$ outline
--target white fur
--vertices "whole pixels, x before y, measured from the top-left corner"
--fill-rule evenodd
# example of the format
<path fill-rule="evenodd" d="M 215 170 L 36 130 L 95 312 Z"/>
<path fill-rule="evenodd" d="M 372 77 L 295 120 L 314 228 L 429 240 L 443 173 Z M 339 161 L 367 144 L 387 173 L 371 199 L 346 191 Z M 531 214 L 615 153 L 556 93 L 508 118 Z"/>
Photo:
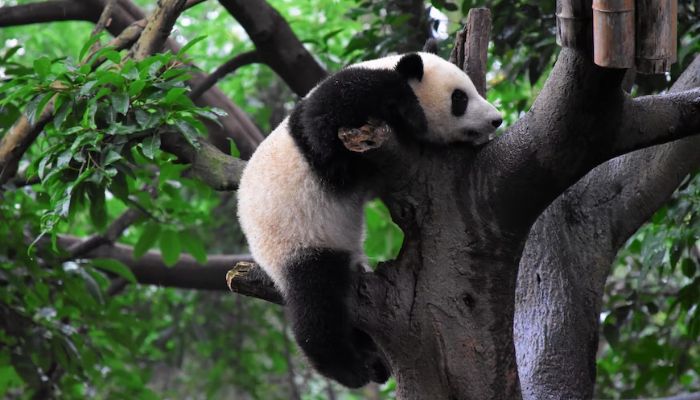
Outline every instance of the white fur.
<path fill-rule="evenodd" d="M 421 52 L 420 54 L 424 67 L 424 73 L 421 81 L 411 80 L 409 83 L 417 97 L 421 106 L 425 112 L 428 123 L 428 140 L 439 143 L 450 143 L 464 141 L 473 142 L 480 144 L 488 140 L 489 135 L 496 130 L 491 121 L 503 119 L 501 113 L 492 105 L 480 96 L 470 78 L 455 65 L 434 54 Z M 402 55 L 394 55 L 349 66 L 349 68 L 358 67 L 373 69 L 394 69 Z M 456 89 L 461 89 L 467 94 L 469 101 L 466 113 L 458 117 L 453 115 L 451 111 L 451 92 Z M 478 137 L 470 137 L 463 133 L 469 130 L 479 133 Z"/>
<path fill-rule="evenodd" d="M 366 263 L 362 249 L 364 225 L 363 207 L 367 193 L 338 196 L 323 190 L 291 136 L 285 119 L 261 144 L 248 162 L 241 179 L 238 192 L 238 216 L 253 257 L 284 293 L 286 291 L 283 272 L 284 264 L 299 250 L 305 248 L 327 248 L 345 250 L 354 255 L 356 263 Z M 495 130 L 490 121 L 501 118 L 500 113 L 480 96 L 469 78 L 459 68 L 435 55 L 427 53 L 419 53 L 423 59 L 424 71 L 422 80 L 409 82 L 426 114 L 429 130 L 428 139 L 436 142 L 475 141 L 464 134 L 466 129 L 478 132 L 486 137 Z M 456 118 L 451 111 L 451 95 L 454 89 L 462 89 L 470 99 L 466 114 Z M 354 65 L 348 68 L 394 69 L 401 56 L 391 56 Z"/>
<path fill-rule="evenodd" d="M 260 145 L 248 162 L 241 179 L 238 192 L 238 214 L 241 226 L 247 238 L 252 256 L 281 289 L 285 290 L 282 274 L 285 263 L 296 251 L 303 248 L 316 247 L 347 250 L 354 254 L 357 262 L 362 262 L 364 257 L 362 249 L 364 226 L 363 205 L 366 200 L 361 193 L 350 196 L 336 196 L 322 189 L 288 131 L 286 118 Z"/>

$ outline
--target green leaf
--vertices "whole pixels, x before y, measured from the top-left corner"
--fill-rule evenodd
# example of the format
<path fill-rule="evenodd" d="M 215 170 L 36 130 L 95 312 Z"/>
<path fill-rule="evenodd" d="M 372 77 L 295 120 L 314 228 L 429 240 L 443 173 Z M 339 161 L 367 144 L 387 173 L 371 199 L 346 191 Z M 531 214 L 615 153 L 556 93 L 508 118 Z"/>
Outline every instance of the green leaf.
<path fill-rule="evenodd" d="M 206 35 L 202 35 L 194 38 L 187 43 L 178 51 L 177 55 L 179 56 L 184 54 L 193 46 L 197 43 L 203 40 L 207 37 Z"/>
<path fill-rule="evenodd" d="M 156 223 L 153 222 L 146 224 L 141 235 L 136 243 L 134 247 L 133 254 L 136 259 L 141 257 L 149 250 L 150 250 L 158 239 L 160 234 L 160 226 Z"/>
<path fill-rule="evenodd" d="M 156 133 L 145 138 L 142 143 L 142 147 L 144 155 L 145 156 L 150 159 L 153 160 L 157 151 L 160 147 L 160 136 Z"/>
<path fill-rule="evenodd" d="M 112 149 L 109 149 L 102 162 L 102 165 L 105 166 L 109 165 L 118 160 L 122 159 L 122 156 L 116 151 Z"/>
<path fill-rule="evenodd" d="M 42 56 L 34 60 L 33 64 L 34 70 L 41 79 L 45 79 L 49 75 L 51 68 L 51 62 L 49 58 L 45 56 Z"/>
<path fill-rule="evenodd" d="M 198 132 L 193 126 L 186 122 L 181 120 L 179 120 L 174 122 L 177 129 L 181 132 L 188 142 L 196 148 L 199 148 L 199 144 L 197 142 Z"/>
<path fill-rule="evenodd" d="M 160 236 L 159 245 L 164 262 L 168 266 L 172 266 L 178 261 L 181 250 L 178 232 L 167 229 L 169 230 L 164 230 Z"/>
<path fill-rule="evenodd" d="M 92 36 L 83 46 L 80 51 L 78 59 L 82 61 L 84 57 L 88 51 L 93 45 L 94 44 L 99 41 L 103 33 L 104 32 L 101 32 L 96 35 Z"/>
<path fill-rule="evenodd" d="M 115 64 L 119 64 L 121 61 L 121 56 L 120 52 L 116 51 L 117 50 L 111 48 L 107 48 L 105 52 L 100 55 L 111 61 L 111 62 Z"/>
<path fill-rule="evenodd" d="M 54 94 L 50 92 L 48 93 L 44 93 L 39 95 L 30 101 L 26 108 L 27 119 L 30 123 L 34 124 L 41 115 L 43 109 Z"/>
<path fill-rule="evenodd" d="M 137 283 L 137 279 L 131 270 L 126 265 L 119 261 L 115 259 L 108 259 L 96 258 L 91 261 L 91 264 L 97 268 L 113 273 L 125 279 L 131 283 Z"/>
<path fill-rule="evenodd" d="M 119 114 L 125 115 L 128 111 L 129 107 L 129 97 L 127 93 L 123 92 L 116 92 L 110 97 L 112 104 L 114 110 Z"/>
<path fill-rule="evenodd" d="M 199 237 L 195 235 L 190 234 L 186 236 L 186 239 L 183 243 L 184 247 L 187 252 L 193 256 L 198 263 L 202 264 L 206 263 L 207 258 L 207 254 L 203 243 Z"/>
<path fill-rule="evenodd" d="M 162 101 L 165 104 L 171 104 L 177 101 L 178 97 L 185 95 L 183 94 L 188 90 L 185 88 L 171 88 L 166 94 L 166 95 Z"/>
<path fill-rule="evenodd" d="M 128 186 L 125 175 L 123 172 L 116 174 L 112 179 L 109 186 L 109 191 L 117 198 L 125 202 L 128 200 L 129 191 Z M 121 170 L 120 164 L 116 164 L 117 168 Z"/>
<path fill-rule="evenodd" d="M 68 165 L 68 164 L 71 160 L 73 156 L 73 154 L 70 150 L 66 150 L 57 158 L 56 167 L 57 168 L 62 168 Z"/>
<path fill-rule="evenodd" d="M 120 74 L 116 72 L 112 71 L 108 71 L 98 70 L 97 77 L 98 84 L 102 85 L 107 84 L 111 84 L 117 86 L 115 87 L 120 87 L 124 86 L 125 82 L 125 78 Z"/>
<path fill-rule="evenodd" d="M 80 88 L 80 89 L 78 93 L 79 96 L 85 96 L 89 94 L 92 90 L 93 87 L 97 84 L 97 80 L 92 80 L 87 82 Z"/>
<path fill-rule="evenodd" d="M 92 99 L 89 101 L 84 114 L 81 122 L 82 126 L 87 128 L 96 129 L 95 118 L 95 114 L 97 110 L 97 102 Z"/>
<path fill-rule="evenodd" d="M 696 266 L 695 262 L 691 259 L 686 257 L 681 262 L 681 270 L 684 275 L 689 278 L 694 278 L 696 271 Z"/>
<path fill-rule="evenodd" d="M 8 49 L 2 57 L 1 61 L 4 63 L 8 61 L 18 50 L 22 48 L 23 47 L 18 45 Z"/>
<path fill-rule="evenodd" d="M 139 95 L 145 86 L 147 81 L 139 79 L 134 81 L 129 85 L 128 92 L 129 96 L 134 97 Z"/>
<path fill-rule="evenodd" d="M 90 184 L 90 188 L 88 191 L 90 202 L 90 215 L 93 223 L 96 227 L 101 228 L 105 226 L 107 219 L 107 213 L 105 201 L 105 197 L 104 190 L 102 186 L 96 187 Z"/>
<path fill-rule="evenodd" d="M 229 144 L 229 149 L 231 157 L 240 158 L 240 152 L 234 140 L 230 138 L 228 138 Z"/>
<path fill-rule="evenodd" d="M 72 109 L 74 105 L 72 101 L 67 101 L 62 104 L 56 113 L 54 117 L 53 123 L 55 130 L 59 130 L 69 113 Z"/>

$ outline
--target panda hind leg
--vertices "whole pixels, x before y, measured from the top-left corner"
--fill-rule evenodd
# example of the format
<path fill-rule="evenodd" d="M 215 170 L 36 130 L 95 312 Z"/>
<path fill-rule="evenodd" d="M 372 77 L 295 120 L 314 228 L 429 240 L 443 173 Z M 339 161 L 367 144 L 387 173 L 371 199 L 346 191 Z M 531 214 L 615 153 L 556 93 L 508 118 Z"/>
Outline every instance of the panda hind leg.
<path fill-rule="evenodd" d="M 320 248 L 302 250 L 285 267 L 286 294 L 285 299 L 291 327 L 298 344 L 312 365 L 319 373 L 351 388 L 361 387 L 371 381 L 386 380 L 390 373 L 371 337 L 364 332 L 352 326 L 347 301 L 352 283 L 351 255 L 348 251 Z"/>

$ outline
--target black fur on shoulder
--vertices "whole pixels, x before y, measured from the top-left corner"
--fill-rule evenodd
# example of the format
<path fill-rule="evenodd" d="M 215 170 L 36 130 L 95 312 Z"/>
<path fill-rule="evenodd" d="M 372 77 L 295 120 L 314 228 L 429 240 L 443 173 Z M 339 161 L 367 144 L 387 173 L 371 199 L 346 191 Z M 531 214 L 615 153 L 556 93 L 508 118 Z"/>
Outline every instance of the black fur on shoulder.
<path fill-rule="evenodd" d="M 295 339 L 315 369 L 323 375 L 335 380 L 346 386 L 354 388 L 363 386 L 371 380 L 380 383 L 385 382 L 390 375 L 390 371 L 379 349 L 368 334 L 352 326 L 347 301 L 352 282 L 351 265 L 351 256 L 347 251 L 319 248 L 310 248 L 300 251 L 284 268 L 287 287 L 285 301 Z"/>
<path fill-rule="evenodd" d="M 314 171 L 329 188 L 336 191 L 352 190 L 369 175 L 376 174 L 376 170 L 362 153 L 355 153 L 345 148 L 338 136 L 338 129 L 343 128 L 358 128 L 366 124 L 371 117 L 387 122 L 401 140 L 409 137 L 420 138 L 427 131 L 427 123 L 425 115 L 405 76 L 395 70 L 373 69 L 353 67 L 342 70 L 326 79 L 306 98 L 297 104 L 289 119 L 289 129 L 297 145 Z"/>

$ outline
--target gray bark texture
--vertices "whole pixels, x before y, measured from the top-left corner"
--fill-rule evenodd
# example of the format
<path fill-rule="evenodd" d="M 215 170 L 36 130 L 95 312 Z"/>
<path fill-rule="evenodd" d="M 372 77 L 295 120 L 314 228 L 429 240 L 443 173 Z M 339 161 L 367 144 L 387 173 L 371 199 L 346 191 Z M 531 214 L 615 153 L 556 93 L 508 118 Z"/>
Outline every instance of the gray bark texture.
<path fill-rule="evenodd" d="M 620 88 L 626 71 L 596 67 L 584 51 L 565 48 L 532 109 L 502 136 L 480 148 L 455 145 L 444 148 L 396 143 L 391 136 L 381 147 L 366 153 L 386 175 L 382 197 L 406 237 L 398 259 L 380 265 L 375 272 L 360 275 L 352 301 L 357 325 L 372 335 L 387 356 L 398 384 L 398 399 L 567 399 L 590 398 L 593 391 L 598 322 L 603 283 L 615 253 L 625 240 L 667 199 L 684 176 L 700 159 L 695 153 L 698 138 L 618 156 L 622 153 L 645 148 L 700 132 L 700 92 L 696 90 L 632 99 Z M 677 89 L 694 87 L 700 75 L 696 61 L 677 85 Z"/>
<path fill-rule="evenodd" d="M 592 397 L 596 370 L 595 359 L 598 343 L 599 317 L 605 280 L 619 248 L 671 195 L 684 178 L 700 166 L 700 138 L 692 137 L 671 143 L 642 150 L 610 160 L 592 171 L 563 194 L 540 216 L 530 232 L 520 264 L 516 297 L 515 332 L 518 364 L 524 399 L 583 399 Z M 685 90 L 700 86 L 700 56 L 696 58 L 674 85 L 672 91 Z"/>
<path fill-rule="evenodd" d="M 582 44 L 581 49 L 563 48 L 552 72 L 531 110 L 497 139 L 479 148 L 463 145 L 440 147 L 398 142 L 391 136 L 378 148 L 365 153 L 385 175 L 380 195 L 406 236 L 398 259 L 381 264 L 375 272 L 359 274 L 351 300 L 355 323 L 373 337 L 385 353 L 398 384 L 397 395 L 401 400 L 534 399 L 575 399 L 592 397 L 595 374 L 595 356 L 603 285 L 616 252 L 628 238 L 668 198 L 684 177 L 700 165 L 699 138 L 684 138 L 700 132 L 700 90 L 686 90 L 700 85 L 700 57 L 695 60 L 674 87 L 675 93 L 632 99 L 620 88 L 626 71 L 596 67 Z M 222 5 L 243 25 L 256 45 L 256 58 L 268 64 L 300 95 L 325 75 L 278 13 L 263 1 L 219 0 Z M 235 256 L 210 259 L 209 271 L 202 273 L 187 256 L 172 269 L 165 268 L 156 252 L 134 261 L 129 247 L 111 244 L 115 238 L 110 233 L 84 241 L 62 238 L 75 257 L 115 257 L 130 265 L 137 279 L 142 283 L 222 290 L 228 265 L 242 258 Z M 196 149 L 165 133 L 162 146 L 193 165 L 192 172 L 217 189 L 234 190 L 244 162 L 227 156 L 208 144 Z M 201 104 L 229 104 L 219 139 L 233 134 L 245 159 L 263 137 L 249 119 L 214 87 L 200 97 Z M 278 303 L 283 302 L 268 278 L 257 268 L 248 266 L 229 282 L 236 291 Z M 48 2 L 42 12 L 61 13 L 60 19 L 97 19 L 105 0 L 90 0 L 93 12 L 64 1 Z M 118 32 L 145 16 L 130 0 L 118 0 L 108 30 Z M 0 18 L 0 26 L 33 21 L 15 14 L 13 18 Z M 116 232 L 137 215 L 127 215 L 112 229 Z M 200 75 L 193 80 L 194 87 L 212 80 Z M 184 7 L 184 0 L 171 0 L 165 3 Z M 37 14 L 35 22 L 47 20 L 45 14 Z M 561 28 L 564 40 L 573 31 Z M 165 41 L 166 48 L 177 49 L 172 41 Z M 163 40 L 169 28 L 157 33 Z"/>

